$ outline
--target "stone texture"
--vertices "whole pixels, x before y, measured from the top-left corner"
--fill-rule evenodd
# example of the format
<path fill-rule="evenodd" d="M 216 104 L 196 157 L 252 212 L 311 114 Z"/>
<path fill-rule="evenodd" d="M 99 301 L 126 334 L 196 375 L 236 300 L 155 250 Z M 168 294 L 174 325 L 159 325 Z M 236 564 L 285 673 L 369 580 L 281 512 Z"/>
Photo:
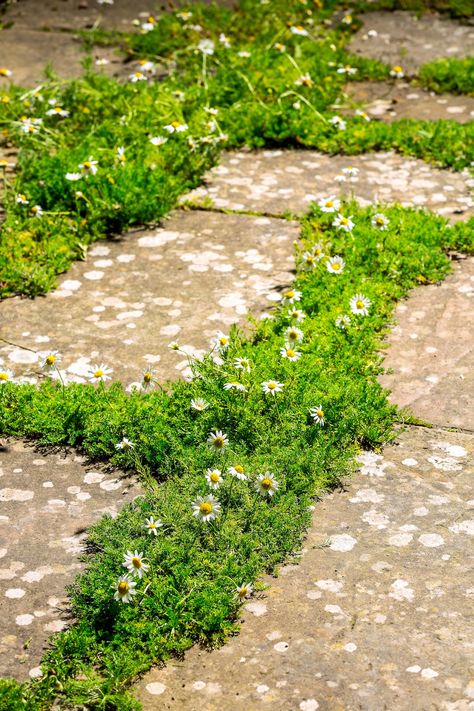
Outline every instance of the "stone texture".
<path fill-rule="evenodd" d="M 90 364 L 105 363 L 114 369 L 114 377 L 127 384 L 140 382 L 144 369 L 156 368 L 160 380 L 177 377 L 187 366 L 187 360 L 166 346 L 175 339 L 190 353 L 198 353 L 209 348 L 212 339 L 218 330 L 227 330 L 233 322 L 244 321 L 248 310 L 258 315 L 281 298 L 278 291 L 294 279 L 293 242 L 300 234 L 296 223 L 262 217 L 190 211 L 176 213 L 160 228 L 150 232 L 136 232 L 120 239 L 97 243 L 90 248 L 87 260 L 75 264 L 61 280 L 57 290 L 33 301 L 19 298 L 9 299 L 0 304 L 1 337 L 30 351 L 0 342 L 0 362 L 31 381 L 38 376 L 38 354 L 57 349 L 63 354 L 62 366 L 68 379 L 84 383 Z"/>
<path fill-rule="evenodd" d="M 453 120 L 463 124 L 474 119 L 474 97 L 460 96 L 445 94 L 439 95 L 411 85 L 403 79 L 391 82 L 353 82 L 347 85 L 346 90 L 347 98 L 342 113 L 353 115 L 355 110 L 345 109 L 346 105 L 356 106 L 363 109 L 370 117 L 390 122 L 396 120 L 408 118 L 433 121 L 440 120 Z"/>
<path fill-rule="evenodd" d="M 287 211 L 305 214 L 311 202 L 333 194 L 352 195 L 364 205 L 379 201 L 385 203 L 399 202 L 404 206 L 417 206 L 424 207 L 453 220 L 474 215 L 474 202 L 470 194 L 474 181 L 468 172 L 457 173 L 433 167 L 420 160 L 405 157 L 392 153 L 378 153 L 353 156 L 331 156 L 311 151 L 264 150 L 253 152 L 230 152 L 222 156 L 221 163 L 210 171 L 204 180 L 204 186 L 196 189 L 184 198 L 198 204 L 210 198 L 215 208 L 258 211 L 279 215 Z M 357 167 L 360 175 L 341 184 L 334 181 L 343 168 L 349 166 Z"/>
<path fill-rule="evenodd" d="M 372 12 L 359 16 L 363 21 L 363 26 L 354 36 L 349 46 L 351 52 L 379 60 L 391 66 L 401 65 L 406 74 L 415 74 L 421 65 L 440 58 L 465 57 L 474 55 L 474 26 L 463 25 L 446 17 L 431 13 L 426 13 L 420 17 L 405 11 L 389 12 Z M 368 36 L 369 30 L 376 30 L 377 36 Z"/>
<path fill-rule="evenodd" d="M 361 470 L 342 491 L 335 492 L 316 504 L 313 524 L 300 565 L 282 568 L 279 579 L 268 580 L 267 592 L 254 595 L 244 610 L 242 631 L 221 649 L 210 653 L 195 647 L 187 653 L 183 662 L 172 661 L 166 669 L 154 669 L 140 681 L 137 693 L 145 711 L 161 709 L 216 711 L 244 711 L 270 708 L 274 711 L 356 711 L 431 709 L 469 711 L 474 697 L 472 539 L 474 532 L 474 501 L 472 497 L 472 475 L 474 468 L 474 435 L 414 428 L 401 434 L 397 444 L 386 448 L 383 456 L 365 452 L 360 456 Z"/>
<path fill-rule="evenodd" d="M 134 479 L 125 479 L 119 472 L 87 467 L 84 459 L 71 452 L 44 455 L 16 441 L 8 441 L 0 450 L 0 592 L 2 616 L 0 636 L 0 675 L 23 680 L 35 675 L 49 635 L 67 626 L 71 621 L 65 589 L 85 565 L 79 561 L 87 528 L 105 513 L 114 516 L 124 503 L 133 499 L 141 490 Z"/>
<path fill-rule="evenodd" d="M 389 334 L 384 366 L 394 371 L 381 377 L 381 383 L 392 390 L 391 400 L 401 406 L 407 406 L 415 416 L 438 425 L 474 430 L 474 295 L 474 258 L 453 262 L 453 272 L 443 282 L 414 290 L 407 299 L 398 305 L 396 313 L 396 325 Z"/>

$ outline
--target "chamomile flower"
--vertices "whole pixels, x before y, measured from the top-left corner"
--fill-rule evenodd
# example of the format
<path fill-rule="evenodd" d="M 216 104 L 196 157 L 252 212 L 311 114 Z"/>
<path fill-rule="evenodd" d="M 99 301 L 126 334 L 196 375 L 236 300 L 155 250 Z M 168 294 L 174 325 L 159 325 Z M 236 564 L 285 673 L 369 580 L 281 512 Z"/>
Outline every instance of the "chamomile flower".
<path fill-rule="evenodd" d="M 155 520 L 153 516 L 151 516 L 145 520 L 144 528 L 147 529 L 149 534 L 152 535 L 157 536 L 157 529 L 163 526 L 162 520 L 157 519 Z"/>
<path fill-rule="evenodd" d="M 16 203 L 18 204 L 27 205 L 29 204 L 29 200 L 27 198 L 24 194 L 17 194 L 16 199 Z"/>
<path fill-rule="evenodd" d="M 251 363 L 249 359 L 244 357 L 238 357 L 234 359 L 234 366 L 235 368 L 246 372 L 250 372 L 251 370 Z"/>
<path fill-rule="evenodd" d="M 239 480 L 243 481 L 247 480 L 247 477 L 243 466 L 239 464 L 235 464 L 237 465 L 230 466 L 227 471 L 233 477 Z"/>
<path fill-rule="evenodd" d="M 124 164 L 126 161 L 125 150 L 123 146 L 121 146 L 117 148 L 116 158 L 118 162 Z"/>
<path fill-rule="evenodd" d="M 291 347 L 292 346 L 288 347 L 285 346 L 280 349 L 280 355 L 291 362 L 295 362 L 300 359 L 301 355 L 301 353 L 295 350 Z"/>
<path fill-rule="evenodd" d="M 58 363 L 62 360 L 62 356 L 59 352 L 55 350 L 45 354 L 41 358 L 41 365 L 42 369 L 48 372 L 57 369 Z"/>
<path fill-rule="evenodd" d="M 344 74 L 353 75 L 358 72 L 357 68 L 352 67 L 348 65 L 338 67 L 337 72 L 339 74 Z"/>
<path fill-rule="evenodd" d="M 96 175 L 98 168 L 98 162 L 91 157 L 90 158 L 77 166 L 86 174 Z"/>
<path fill-rule="evenodd" d="M 244 392 L 248 391 L 247 390 L 247 388 L 241 383 L 237 381 L 232 381 L 224 384 L 224 386 L 223 386 L 225 390 L 236 390 Z"/>
<path fill-rule="evenodd" d="M 152 61 L 148 60 L 139 60 L 138 63 L 139 67 L 142 72 L 150 73 L 154 73 L 155 69 L 155 65 Z"/>
<path fill-rule="evenodd" d="M 12 76 L 12 71 L 5 67 L 0 67 L 0 77 L 3 77 L 8 78 Z"/>
<path fill-rule="evenodd" d="M 209 403 L 203 399 L 201 398 L 196 398 L 191 400 L 191 408 L 199 412 L 203 411 L 209 407 Z"/>
<path fill-rule="evenodd" d="M 270 472 L 266 472 L 266 473 L 259 475 L 255 484 L 255 486 L 259 494 L 266 496 L 271 497 L 275 494 L 279 487 L 278 483 L 274 476 Z"/>
<path fill-rule="evenodd" d="M 211 494 L 203 497 L 200 496 L 192 503 L 193 515 L 201 521 L 206 523 L 215 519 L 220 512 L 221 508 L 219 501 Z"/>
<path fill-rule="evenodd" d="M 14 377 L 14 374 L 12 370 L 4 368 L 4 367 L 0 365 L 0 386 L 1 386 L 8 382 L 12 382 Z"/>
<path fill-rule="evenodd" d="M 330 257 L 326 263 L 326 267 L 328 272 L 335 274 L 339 274 L 344 270 L 345 264 L 344 260 L 339 256 L 333 256 L 335 257 Z"/>
<path fill-rule="evenodd" d="M 223 45 L 225 48 L 229 49 L 231 46 L 231 44 L 228 38 L 224 33 L 220 33 L 219 38 L 219 43 Z"/>
<path fill-rule="evenodd" d="M 127 603 L 131 602 L 132 598 L 136 593 L 137 591 L 135 590 L 136 584 L 131 578 L 131 576 L 127 574 L 119 578 L 113 586 L 115 590 L 114 599 L 123 603 Z"/>
<path fill-rule="evenodd" d="M 211 431 L 207 440 L 207 442 L 211 448 L 218 452 L 223 451 L 228 444 L 228 436 L 219 430 L 215 431 Z"/>
<path fill-rule="evenodd" d="M 148 81 L 148 78 L 145 73 L 139 70 L 137 70 L 128 76 L 131 83 L 136 83 L 144 81 Z"/>
<path fill-rule="evenodd" d="M 198 50 L 202 52 L 203 56 L 204 55 L 210 56 L 214 54 L 215 49 L 215 45 L 213 41 L 209 39 L 203 39 L 199 42 L 198 46 Z"/>
<path fill-rule="evenodd" d="M 128 439 L 128 438 L 124 437 L 120 442 L 115 444 L 115 449 L 120 450 L 126 451 L 135 448 L 135 444 Z"/>
<path fill-rule="evenodd" d="M 70 181 L 72 182 L 80 180 L 83 176 L 81 173 L 75 172 L 70 172 L 65 174 L 65 179 Z"/>
<path fill-rule="evenodd" d="M 302 310 L 293 308 L 289 311 L 287 315 L 290 320 L 297 323 L 302 322 L 306 317 L 306 315 Z"/>
<path fill-rule="evenodd" d="M 261 387 L 262 385 L 262 390 L 264 394 L 269 394 L 274 396 L 278 393 L 283 392 L 284 384 L 274 380 L 270 380 L 268 381 L 262 382 Z"/>
<path fill-rule="evenodd" d="M 42 207 L 39 205 L 34 205 L 33 207 L 32 205 L 31 211 L 35 217 L 40 218 L 42 217 L 44 212 Z"/>
<path fill-rule="evenodd" d="M 324 248 L 322 244 L 318 242 L 313 248 L 312 252 L 315 257 L 318 261 L 324 257 Z"/>
<path fill-rule="evenodd" d="M 291 345 L 303 341 L 304 336 L 303 331 L 295 326 L 291 326 L 286 329 L 284 334 L 285 338 L 285 341 Z"/>
<path fill-rule="evenodd" d="M 330 125 L 331 124 L 340 130 L 345 130 L 347 127 L 346 121 L 340 117 L 336 115 L 329 120 Z"/>
<path fill-rule="evenodd" d="M 342 173 L 347 176 L 352 177 L 357 177 L 360 171 L 357 167 L 350 166 L 342 169 Z"/>
<path fill-rule="evenodd" d="M 178 351 L 180 350 L 180 346 L 178 342 L 177 341 L 173 341 L 168 344 L 168 348 L 171 350 Z"/>
<path fill-rule="evenodd" d="M 295 35 L 300 36 L 308 36 L 308 32 L 304 27 L 300 25 L 295 25 L 297 26 L 291 26 L 290 28 L 290 32 Z"/>
<path fill-rule="evenodd" d="M 349 316 L 347 315 L 340 315 L 335 319 L 335 323 L 336 327 L 342 330 L 345 330 L 351 324 L 351 320 Z"/>
<path fill-rule="evenodd" d="M 315 268 L 316 265 L 319 260 L 311 251 L 307 251 L 303 253 L 302 258 L 301 265 L 304 270 L 309 271 Z"/>
<path fill-rule="evenodd" d="M 281 53 L 287 52 L 286 51 L 286 46 L 283 44 L 277 42 L 276 44 L 275 42 L 274 48 Z"/>
<path fill-rule="evenodd" d="M 113 371 L 112 369 L 103 364 L 98 365 L 92 365 L 89 370 L 89 382 L 102 382 L 106 381 L 110 379 L 110 375 Z"/>
<path fill-rule="evenodd" d="M 237 587 L 235 590 L 237 598 L 240 600 L 244 600 L 246 598 L 250 596 L 253 590 L 253 586 L 249 583 L 248 583 Z"/>
<path fill-rule="evenodd" d="M 150 15 L 145 22 L 141 24 L 141 29 L 142 35 L 151 31 L 155 28 L 157 21 L 155 17 Z"/>
<path fill-rule="evenodd" d="M 128 569 L 129 572 L 136 575 L 140 578 L 144 575 L 143 574 L 149 570 L 149 564 L 145 563 L 142 552 L 134 551 L 135 552 L 128 551 L 124 556 L 123 566 Z"/>
<path fill-rule="evenodd" d="M 371 118 L 370 117 L 366 112 L 361 109 L 356 109 L 355 114 L 355 116 L 357 116 L 364 119 L 365 121 L 370 122 Z"/>
<path fill-rule="evenodd" d="M 188 129 L 188 125 L 184 123 L 180 123 L 179 121 L 174 121 L 169 124 L 164 126 L 165 130 L 172 134 L 173 133 L 178 132 L 176 133 L 184 132 Z"/>
<path fill-rule="evenodd" d="M 314 83 L 309 73 L 305 73 L 296 79 L 294 83 L 297 86 L 313 87 Z"/>
<path fill-rule="evenodd" d="M 333 195 L 327 198 L 323 199 L 318 202 L 318 205 L 323 213 L 330 213 L 337 212 L 340 207 L 340 200 Z"/>
<path fill-rule="evenodd" d="M 322 427 L 325 423 L 325 414 L 323 409 L 321 405 L 317 405 L 319 406 L 314 406 L 310 408 L 309 413 L 313 419 L 316 424 L 318 424 Z"/>
<path fill-rule="evenodd" d="M 218 331 L 213 341 L 212 345 L 220 350 L 224 350 L 227 349 L 230 343 L 230 337 L 222 332 L 223 331 Z"/>
<path fill-rule="evenodd" d="M 42 123 L 42 118 L 32 118 L 22 117 L 20 120 L 20 130 L 27 134 L 33 134 L 37 133 Z"/>
<path fill-rule="evenodd" d="M 149 141 L 153 144 L 151 145 L 158 146 L 163 145 L 169 140 L 167 137 L 159 136 L 157 137 L 150 137 Z"/>
<path fill-rule="evenodd" d="M 382 213 L 377 213 L 372 217 L 371 221 L 371 225 L 381 230 L 386 230 L 390 222 L 388 218 Z"/>
<path fill-rule="evenodd" d="M 396 66 L 393 66 L 390 72 L 390 76 L 397 78 L 403 78 L 405 75 L 402 67 L 398 65 L 394 65 Z"/>
<path fill-rule="evenodd" d="M 341 23 L 345 24 L 350 25 L 352 24 L 353 20 L 352 16 L 349 14 L 347 14 L 342 18 Z"/>
<path fill-rule="evenodd" d="M 332 226 L 333 226 L 348 232 L 351 232 L 354 227 L 354 223 L 352 220 L 352 216 L 347 217 L 342 215 L 343 214 L 338 214 L 334 221 L 333 220 Z"/>
<path fill-rule="evenodd" d="M 53 106 L 52 108 L 47 111 L 46 110 L 46 115 L 49 116 L 54 116 L 65 117 L 69 116 L 69 111 L 62 108 L 63 107 L 57 106 Z"/>
<path fill-rule="evenodd" d="M 222 472 L 218 469 L 207 469 L 206 473 L 205 478 L 209 485 L 213 489 L 218 489 L 223 482 Z"/>
<path fill-rule="evenodd" d="M 290 289 L 283 293 L 282 297 L 284 301 L 284 302 L 292 304 L 298 301 L 300 301 L 302 294 L 302 292 L 291 289 Z"/>
<path fill-rule="evenodd" d="M 371 301 L 368 298 L 361 294 L 357 294 L 351 298 L 350 303 L 350 309 L 353 314 L 367 316 L 371 305 Z"/>
<path fill-rule="evenodd" d="M 339 174 L 334 177 L 334 181 L 338 183 L 341 183 L 346 182 L 346 179 L 345 175 Z"/>
<path fill-rule="evenodd" d="M 143 372 L 142 377 L 141 386 L 143 390 L 145 390 L 153 386 L 156 381 L 156 371 L 149 369 L 147 369 Z"/>

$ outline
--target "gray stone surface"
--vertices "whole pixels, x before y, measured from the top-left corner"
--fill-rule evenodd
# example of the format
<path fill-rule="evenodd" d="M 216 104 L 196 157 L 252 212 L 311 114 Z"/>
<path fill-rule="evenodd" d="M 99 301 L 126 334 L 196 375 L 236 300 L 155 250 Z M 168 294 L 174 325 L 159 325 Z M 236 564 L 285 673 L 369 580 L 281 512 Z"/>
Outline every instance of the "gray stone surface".
<path fill-rule="evenodd" d="M 64 628 L 72 621 L 65 590 L 84 566 L 77 558 L 82 551 L 87 528 L 105 513 L 115 517 L 119 508 L 139 494 L 141 490 L 134 479 L 124 477 L 119 472 L 86 466 L 84 458 L 69 452 L 44 455 L 14 440 L 5 443 L 0 453 L 0 606 L 2 611 L 0 637 L 0 676 L 23 680 L 38 674 L 38 666 L 48 638 L 53 633 Z"/>
<path fill-rule="evenodd" d="M 440 58 L 466 57 L 474 55 L 474 27 L 470 25 L 463 25 L 446 17 L 431 13 L 426 13 L 420 17 L 408 12 L 398 11 L 396 12 L 372 12 L 359 17 L 363 20 L 363 26 L 355 36 L 348 47 L 352 52 L 384 62 L 391 66 L 400 65 L 407 75 L 416 73 L 421 65 Z M 372 37 L 367 34 L 371 30 L 378 34 Z"/>
<path fill-rule="evenodd" d="M 440 120 L 453 120 L 463 124 L 474 119 L 474 97 L 462 96 L 457 96 L 446 94 L 439 95 L 415 86 L 403 80 L 391 82 L 352 82 L 346 86 L 347 101 L 342 105 L 353 107 L 349 109 L 344 108 L 343 114 L 354 115 L 354 107 L 361 108 L 372 118 L 390 122 L 396 120 L 408 118 L 433 121 Z"/>
<path fill-rule="evenodd" d="M 396 324 L 389 335 L 384 366 L 394 371 L 381 377 L 381 383 L 392 390 L 391 400 L 401 406 L 406 407 L 417 417 L 438 425 L 474 430 L 474 258 L 453 262 L 453 272 L 441 283 L 416 289 L 396 308 Z"/>
<path fill-rule="evenodd" d="M 0 303 L 0 337 L 31 350 L 25 350 L 0 342 L 0 362 L 28 380 L 36 380 L 39 374 L 38 357 L 49 350 L 59 350 L 63 356 L 62 367 L 68 379 L 84 382 L 91 364 L 103 363 L 113 368 L 115 379 L 120 379 L 127 385 L 140 382 L 145 369 L 155 368 L 160 381 L 176 377 L 186 369 L 188 362 L 184 356 L 167 348 L 170 342 L 177 341 L 190 353 L 199 353 L 209 348 L 212 340 L 218 330 L 226 331 L 232 323 L 245 321 L 247 312 L 262 313 L 280 298 L 280 290 L 294 279 L 293 242 L 300 234 L 296 223 L 262 217 L 190 211 L 181 211 L 174 214 L 162 227 L 150 232 L 137 232 L 116 240 L 97 243 L 91 247 L 86 261 L 75 263 L 54 292 L 34 300 L 15 298 Z"/>
<path fill-rule="evenodd" d="M 184 711 L 256 711 L 267 708 L 273 711 L 382 711 L 405 711 L 420 710 L 467 711 L 474 706 L 474 672 L 472 603 L 474 595 L 473 563 L 474 505 L 472 487 L 474 436 L 415 427 L 401 434 L 397 444 L 386 448 L 383 456 L 372 453 L 361 454 L 361 472 L 348 483 L 346 490 L 333 493 L 317 502 L 301 565 L 282 568 L 280 578 L 269 580 L 267 592 L 254 595 L 244 609 L 242 631 L 221 649 L 210 653 L 196 647 L 187 653 L 183 662 L 172 661 L 165 669 L 154 669 L 141 680 L 137 693 L 145 711 L 173 709 Z"/>
<path fill-rule="evenodd" d="M 198 203 L 211 199 L 215 208 L 262 211 L 271 214 L 281 214 L 287 211 L 305 214 L 311 202 L 333 194 L 352 195 L 364 205 L 379 201 L 385 203 L 399 202 L 404 206 L 421 206 L 454 220 L 474 215 L 474 202 L 471 195 L 474 180 L 467 172 L 457 173 L 433 167 L 420 160 L 405 157 L 389 152 L 354 156 L 326 155 L 309 150 L 265 150 L 253 152 L 230 152 L 222 156 L 221 164 L 212 169 L 206 177 L 204 186 L 196 189 L 184 198 Z M 359 170 L 358 176 L 340 184 L 334 180 L 349 165 Z"/>

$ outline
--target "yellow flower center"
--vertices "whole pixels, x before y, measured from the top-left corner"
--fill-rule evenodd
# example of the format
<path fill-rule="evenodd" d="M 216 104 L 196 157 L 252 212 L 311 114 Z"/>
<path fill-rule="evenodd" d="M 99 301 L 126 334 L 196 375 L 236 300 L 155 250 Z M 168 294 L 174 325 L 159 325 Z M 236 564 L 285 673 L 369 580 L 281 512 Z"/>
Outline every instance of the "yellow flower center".
<path fill-rule="evenodd" d="M 295 294 L 294 295 L 294 291 L 290 290 L 291 291 L 287 291 L 285 295 L 286 298 L 293 298 Z"/>
<path fill-rule="evenodd" d="M 149 372 L 145 372 L 143 376 L 143 379 L 145 383 L 150 383 L 152 380 L 152 374 Z"/>
<path fill-rule="evenodd" d="M 8 69 L 1 67 L 0 70 L 0 75 L 3 76 L 8 76 Z"/>
<path fill-rule="evenodd" d="M 92 163 L 89 161 L 85 161 L 83 165 L 85 169 L 90 169 L 92 167 Z"/>
<path fill-rule="evenodd" d="M 266 477 L 261 482 L 261 487 L 267 491 L 272 487 L 272 481 L 270 478 Z"/>
<path fill-rule="evenodd" d="M 393 71 L 397 73 L 399 73 L 403 71 L 401 66 L 397 65 L 393 67 Z"/>
<path fill-rule="evenodd" d="M 293 358 L 295 355 L 295 351 L 292 349 L 288 349 L 287 348 L 286 353 L 289 358 Z"/>
<path fill-rule="evenodd" d="M 132 564 L 134 568 L 139 569 L 142 567 L 142 562 L 140 558 L 138 557 L 133 557 L 131 561 Z"/>
<path fill-rule="evenodd" d="M 334 203 L 334 202 L 330 200 L 326 202 L 326 207 L 333 207 Z"/>
<path fill-rule="evenodd" d="M 46 361 L 47 365 L 51 366 L 55 364 L 56 360 L 56 356 L 54 355 L 49 355 L 46 357 Z"/>
<path fill-rule="evenodd" d="M 212 483 L 218 483 L 220 478 L 218 473 L 216 472 L 212 472 L 210 475 L 210 479 Z"/>
<path fill-rule="evenodd" d="M 364 307 L 364 303 L 360 300 L 359 299 L 356 303 L 357 308 L 362 309 Z"/>
<path fill-rule="evenodd" d="M 244 473 L 244 469 L 243 466 L 239 465 L 235 465 L 234 468 L 237 473 L 242 474 Z"/>
<path fill-rule="evenodd" d="M 341 224 L 347 225 L 348 223 L 348 218 L 345 218 L 345 217 L 341 219 Z"/>
<path fill-rule="evenodd" d="M 308 255 L 306 259 L 306 263 L 309 265 L 315 264 L 314 263 L 315 259 L 314 258 L 312 255 Z"/>
<path fill-rule="evenodd" d="M 381 225 L 383 225 L 385 221 L 384 222 L 384 218 L 380 217 L 379 217 L 377 218 L 376 219 L 376 224 Z"/>
<path fill-rule="evenodd" d="M 324 416 L 324 411 L 320 409 L 316 410 L 316 413 L 319 418 L 323 418 Z"/>
<path fill-rule="evenodd" d="M 274 390 L 276 387 L 276 383 L 272 382 L 269 382 L 267 386 L 269 388 L 267 389 Z"/>
<path fill-rule="evenodd" d="M 121 595 L 125 595 L 129 590 L 129 585 L 127 581 L 121 581 L 118 585 L 118 593 Z"/>
<path fill-rule="evenodd" d="M 288 332 L 288 336 L 290 340 L 295 340 L 299 337 L 298 336 L 297 332 L 289 330 L 291 331 Z"/>
<path fill-rule="evenodd" d="M 8 381 L 9 377 L 8 373 L 4 372 L 0 372 L 0 381 Z"/>
<path fill-rule="evenodd" d="M 228 341 L 228 339 L 224 337 L 221 337 L 219 340 L 219 344 L 222 346 L 227 345 Z"/>
<path fill-rule="evenodd" d="M 213 508 L 212 504 L 209 502 L 202 502 L 200 505 L 199 509 L 201 514 L 206 515 L 210 514 L 212 512 Z"/>
<path fill-rule="evenodd" d="M 94 377 L 99 378 L 103 376 L 104 375 L 104 371 L 100 369 L 94 372 Z"/>
<path fill-rule="evenodd" d="M 332 266 L 334 271 L 335 269 L 336 271 L 340 269 L 340 264 L 338 262 L 334 262 Z"/>
<path fill-rule="evenodd" d="M 297 24 L 296 29 L 300 31 L 304 30 L 304 27 L 300 25 L 298 25 Z"/>
<path fill-rule="evenodd" d="M 173 121 L 171 124 L 172 127 L 176 129 L 176 128 L 180 127 L 181 123 L 177 121 Z"/>
<path fill-rule="evenodd" d="M 148 525 L 148 528 L 152 529 L 156 529 L 157 527 L 155 523 L 154 522 L 150 522 Z"/>
<path fill-rule="evenodd" d="M 248 593 L 248 588 L 246 587 L 241 587 L 238 593 L 239 598 L 245 598 Z"/>

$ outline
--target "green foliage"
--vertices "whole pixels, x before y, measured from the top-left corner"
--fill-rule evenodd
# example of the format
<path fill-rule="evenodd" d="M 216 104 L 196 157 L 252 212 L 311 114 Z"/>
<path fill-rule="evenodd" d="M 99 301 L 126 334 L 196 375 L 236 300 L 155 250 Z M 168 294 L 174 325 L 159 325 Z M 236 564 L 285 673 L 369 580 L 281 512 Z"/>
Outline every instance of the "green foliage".
<path fill-rule="evenodd" d="M 378 349 L 392 317 L 395 302 L 418 284 L 439 281 L 448 271 L 449 263 L 441 248 L 474 250 L 472 224 L 450 227 L 444 219 L 422 211 L 391 207 L 383 210 L 390 223 L 385 231 L 372 225 L 373 208 L 362 209 L 353 202 L 340 207 L 344 215 L 351 215 L 355 225 L 352 234 L 333 227 L 334 214 L 324 214 L 315 206 L 302 221 L 301 239 L 297 249 L 297 277 L 292 291 L 301 292 L 301 299 L 292 304 L 290 292 L 272 316 L 254 324 L 252 334 L 246 338 L 237 328 L 231 332 L 229 348 L 191 363 L 196 377 L 190 382 L 176 382 L 154 391 L 125 393 L 118 382 L 109 387 L 45 382 L 40 386 L 5 384 L 0 388 L 0 433 L 34 438 L 43 445 L 75 445 L 91 458 L 141 473 L 147 493 L 122 510 L 116 520 L 106 516 L 90 531 L 88 568 L 70 588 L 75 625 L 54 638 L 42 664 L 44 677 L 20 688 L 9 682 L 0 689 L 12 709 L 21 708 L 21 698 L 27 698 L 27 709 L 49 708 L 53 699 L 97 709 L 135 709 L 126 687 L 137 674 L 198 642 L 211 647 L 222 643 L 234 630 L 239 608 L 236 587 L 256 580 L 301 546 L 303 532 L 309 523 L 311 499 L 353 471 L 354 456 L 362 447 L 379 448 L 394 437 L 393 426 L 397 413 L 376 380 L 382 368 Z M 124 572 L 123 557 L 128 550 L 142 552 L 151 568 L 137 584 L 138 595 L 127 605 L 112 600 L 117 579 Z M 214 522 L 202 523 L 192 515 L 192 501 L 209 492 L 205 471 L 217 467 L 223 472 L 224 484 L 214 492 L 223 507 Z M 304 332 L 304 339 L 294 347 L 302 357 L 294 363 L 281 356 L 286 331 L 293 323 Z M 271 471 L 280 485 L 273 498 L 261 497 L 255 486 L 258 475 Z M 211 430 L 227 433 L 230 445 L 221 453 L 212 450 L 207 441 Z M 372 302 L 367 316 L 350 313 L 350 298 L 361 293 Z M 331 274 L 326 267 L 329 256 L 341 256 L 346 264 L 341 274 Z M 275 396 L 263 394 L 262 383 L 272 379 L 284 384 L 283 391 Z M 154 538 L 143 525 L 150 515 L 164 523 Z M 248 481 L 234 480 L 226 470 L 237 463 L 244 467 Z M 308 410 L 321 405 L 326 422 L 322 427 L 313 421 Z M 209 406 L 200 413 L 191 407 L 192 399 L 203 398 Z M 249 358 L 251 371 L 236 368 L 235 358 Z M 336 326 L 336 318 L 350 314 L 350 323 L 344 330 Z M 224 383 L 240 381 L 247 390 L 225 390 Z M 134 443 L 134 449 L 115 449 L 124 436 Z M 295 307 L 307 314 L 301 322 L 290 316 Z M 313 269 L 308 267 L 308 254 L 315 256 Z M 318 249 L 325 254 L 318 262 Z"/>
<path fill-rule="evenodd" d="M 354 2 L 348 3 L 359 11 L 390 10 L 406 10 L 421 13 L 428 11 L 435 11 L 448 14 L 455 18 L 471 18 L 474 13 L 474 0 L 368 0 L 354 0 Z"/>
<path fill-rule="evenodd" d="M 440 59 L 424 65 L 420 69 L 419 75 L 421 84 L 429 89 L 438 93 L 449 92 L 474 96 L 474 57 L 466 58 L 450 58 Z"/>

